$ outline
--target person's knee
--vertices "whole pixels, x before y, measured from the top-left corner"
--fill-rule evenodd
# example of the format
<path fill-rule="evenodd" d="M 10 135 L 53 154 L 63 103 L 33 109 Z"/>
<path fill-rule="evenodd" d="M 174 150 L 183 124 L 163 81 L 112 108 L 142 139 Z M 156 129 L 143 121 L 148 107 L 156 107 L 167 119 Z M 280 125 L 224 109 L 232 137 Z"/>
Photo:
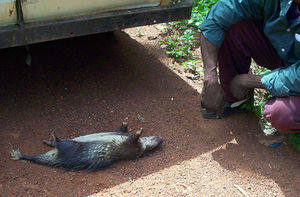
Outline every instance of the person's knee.
<path fill-rule="evenodd" d="M 264 115 L 271 123 L 272 126 L 281 132 L 285 133 L 289 133 L 300 132 L 300 97 L 295 97 L 289 96 L 291 97 L 279 98 L 273 98 L 269 100 L 265 106 Z"/>

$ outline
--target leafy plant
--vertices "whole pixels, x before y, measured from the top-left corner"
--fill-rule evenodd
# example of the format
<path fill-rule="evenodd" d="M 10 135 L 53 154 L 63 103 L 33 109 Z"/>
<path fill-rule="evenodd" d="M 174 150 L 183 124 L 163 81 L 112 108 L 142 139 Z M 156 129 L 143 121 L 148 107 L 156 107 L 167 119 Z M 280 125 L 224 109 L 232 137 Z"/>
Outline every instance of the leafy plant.
<path fill-rule="evenodd" d="M 188 47 L 184 46 L 176 48 L 175 48 L 169 52 L 167 53 L 176 58 L 185 58 L 191 55 L 190 51 L 189 51 Z"/>
<path fill-rule="evenodd" d="M 198 29 L 198 31 L 200 31 L 199 27 L 202 22 L 210 9 L 218 0 L 194 0 L 193 2 L 194 6 L 192 10 L 191 18 L 192 19 L 188 20 L 188 24 Z"/>
<path fill-rule="evenodd" d="M 289 134 L 288 139 L 288 143 L 292 145 L 296 150 L 300 151 L 300 134 L 291 133 L 293 134 Z"/>
<path fill-rule="evenodd" d="M 185 45 L 192 45 L 194 40 L 194 36 L 193 36 L 195 32 L 191 29 L 188 29 L 184 31 L 183 35 L 180 36 L 181 40 L 183 40 Z"/>
<path fill-rule="evenodd" d="M 192 5 L 194 5 L 192 10 L 191 19 L 182 21 L 172 22 L 167 23 L 170 29 L 172 29 L 171 34 L 171 39 L 169 38 L 164 44 L 168 46 L 165 49 L 167 54 L 175 58 L 180 59 L 185 59 L 189 58 L 192 59 L 193 55 L 190 49 L 193 49 L 195 40 L 195 36 L 194 36 L 196 32 L 200 32 L 200 25 L 204 19 L 209 10 L 218 0 L 194 0 Z M 178 3 L 181 1 L 172 1 Z"/>
<path fill-rule="evenodd" d="M 189 60 L 182 63 L 182 65 L 183 65 L 186 72 L 188 71 L 189 72 L 193 73 L 195 75 L 200 75 L 198 70 L 197 69 L 197 63 L 201 62 L 199 61 L 201 60 Z"/>
<path fill-rule="evenodd" d="M 181 0 L 171 0 L 171 3 L 174 4 L 181 3 Z"/>
<path fill-rule="evenodd" d="M 180 42 L 175 40 L 174 37 L 171 36 L 165 43 L 166 44 L 166 48 L 165 49 L 167 54 L 175 58 L 182 59 L 182 58 L 186 58 L 192 55 L 190 51 L 190 46 L 188 45 L 184 45 Z"/>
<path fill-rule="evenodd" d="M 266 102 L 273 96 L 268 91 L 261 89 L 255 89 L 254 92 L 254 96 L 255 100 L 254 105 L 254 112 L 259 118 L 263 118 L 264 104 L 265 106 Z M 270 70 L 263 67 L 261 67 L 258 65 L 253 61 L 252 60 L 251 69 L 254 75 L 262 75 L 267 73 L 271 71 Z"/>
<path fill-rule="evenodd" d="M 254 107 L 254 111 L 256 116 L 258 117 L 262 117 L 263 116 L 264 106 L 265 105 L 267 101 L 262 101 L 260 102 L 256 105 Z"/>
<path fill-rule="evenodd" d="M 186 29 L 192 27 L 194 27 L 197 31 L 201 32 L 199 28 L 202 22 L 210 9 L 218 0 L 193 0 L 193 7 L 191 15 L 191 19 L 189 20 L 173 22 L 172 22 L 168 24 L 178 29 Z"/>
<path fill-rule="evenodd" d="M 246 102 L 245 102 L 241 105 L 241 109 L 248 111 L 252 111 L 254 107 L 254 98 L 252 97 L 250 98 L 248 98 Z"/>

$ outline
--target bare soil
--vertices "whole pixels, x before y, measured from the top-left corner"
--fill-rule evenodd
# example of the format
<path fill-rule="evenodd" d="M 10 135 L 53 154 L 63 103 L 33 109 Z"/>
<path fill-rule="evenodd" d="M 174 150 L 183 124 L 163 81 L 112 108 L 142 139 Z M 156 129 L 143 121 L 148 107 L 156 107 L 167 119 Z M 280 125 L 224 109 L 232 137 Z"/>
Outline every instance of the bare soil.
<path fill-rule="evenodd" d="M 300 196 L 300 154 L 286 144 L 273 149 L 260 144 L 256 135 L 261 133 L 254 113 L 235 114 L 228 118 L 219 120 L 207 120 L 202 117 L 200 108 L 201 88 L 201 81 L 191 81 L 186 78 L 180 67 L 174 67 L 174 63 L 157 44 L 161 37 L 153 25 L 138 30 L 134 28 L 112 34 L 103 34 L 38 44 L 30 46 L 34 64 L 30 67 L 24 65 L 25 51 L 22 47 L 0 50 L 0 196 Z M 45 139 L 49 139 L 51 131 L 55 131 L 57 135 L 63 138 L 74 137 L 91 133 L 114 130 L 127 116 L 129 120 L 129 125 L 133 131 L 143 126 L 145 135 L 161 135 L 165 140 L 164 145 L 151 156 L 145 156 L 135 161 L 122 161 L 114 164 L 105 170 L 89 173 L 85 171 L 66 171 L 60 168 L 53 168 L 22 161 L 15 161 L 10 159 L 9 151 L 11 147 L 20 149 L 26 155 L 38 155 L 50 149 L 41 142 Z M 148 39 L 151 35 L 159 37 Z M 143 123 L 139 117 L 145 118 Z"/>

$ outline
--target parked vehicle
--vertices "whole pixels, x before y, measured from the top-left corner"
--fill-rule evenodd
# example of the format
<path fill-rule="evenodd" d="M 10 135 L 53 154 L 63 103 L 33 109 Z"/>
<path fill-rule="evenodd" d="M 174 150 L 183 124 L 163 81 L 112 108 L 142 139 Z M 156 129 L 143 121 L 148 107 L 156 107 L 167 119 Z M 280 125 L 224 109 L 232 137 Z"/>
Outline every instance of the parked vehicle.
<path fill-rule="evenodd" d="M 192 6 L 191 0 L 181 0 L 179 4 L 169 0 L 73 0 L 71 4 L 69 0 L 0 0 L 0 49 L 5 48 L 25 45 L 47 41 L 99 33 L 112 31 L 125 28 L 187 19 L 190 17 Z"/>

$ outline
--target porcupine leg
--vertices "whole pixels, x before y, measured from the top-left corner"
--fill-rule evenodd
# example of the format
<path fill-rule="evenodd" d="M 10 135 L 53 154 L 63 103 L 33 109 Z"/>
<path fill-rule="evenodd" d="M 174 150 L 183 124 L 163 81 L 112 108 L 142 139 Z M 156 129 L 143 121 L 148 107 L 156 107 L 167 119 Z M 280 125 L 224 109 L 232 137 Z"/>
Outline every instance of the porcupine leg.
<path fill-rule="evenodd" d="M 138 142 L 138 141 L 140 137 L 143 132 L 143 128 L 140 128 L 137 132 L 129 137 L 126 141 L 126 143 L 130 144 L 134 144 L 134 143 Z"/>
<path fill-rule="evenodd" d="M 53 140 L 43 140 L 43 142 L 47 145 L 52 146 L 50 147 L 55 147 L 56 146 L 56 142 L 60 141 L 60 139 L 56 136 L 54 131 L 52 131 L 51 138 L 53 138 Z"/>
<path fill-rule="evenodd" d="M 47 140 L 43 140 L 43 144 L 44 143 L 49 146 L 54 147 L 55 147 L 54 142 L 55 141 Z"/>
<path fill-rule="evenodd" d="M 126 118 L 122 123 L 121 127 L 119 128 L 118 128 L 117 132 L 124 133 L 128 133 L 128 118 Z"/>

